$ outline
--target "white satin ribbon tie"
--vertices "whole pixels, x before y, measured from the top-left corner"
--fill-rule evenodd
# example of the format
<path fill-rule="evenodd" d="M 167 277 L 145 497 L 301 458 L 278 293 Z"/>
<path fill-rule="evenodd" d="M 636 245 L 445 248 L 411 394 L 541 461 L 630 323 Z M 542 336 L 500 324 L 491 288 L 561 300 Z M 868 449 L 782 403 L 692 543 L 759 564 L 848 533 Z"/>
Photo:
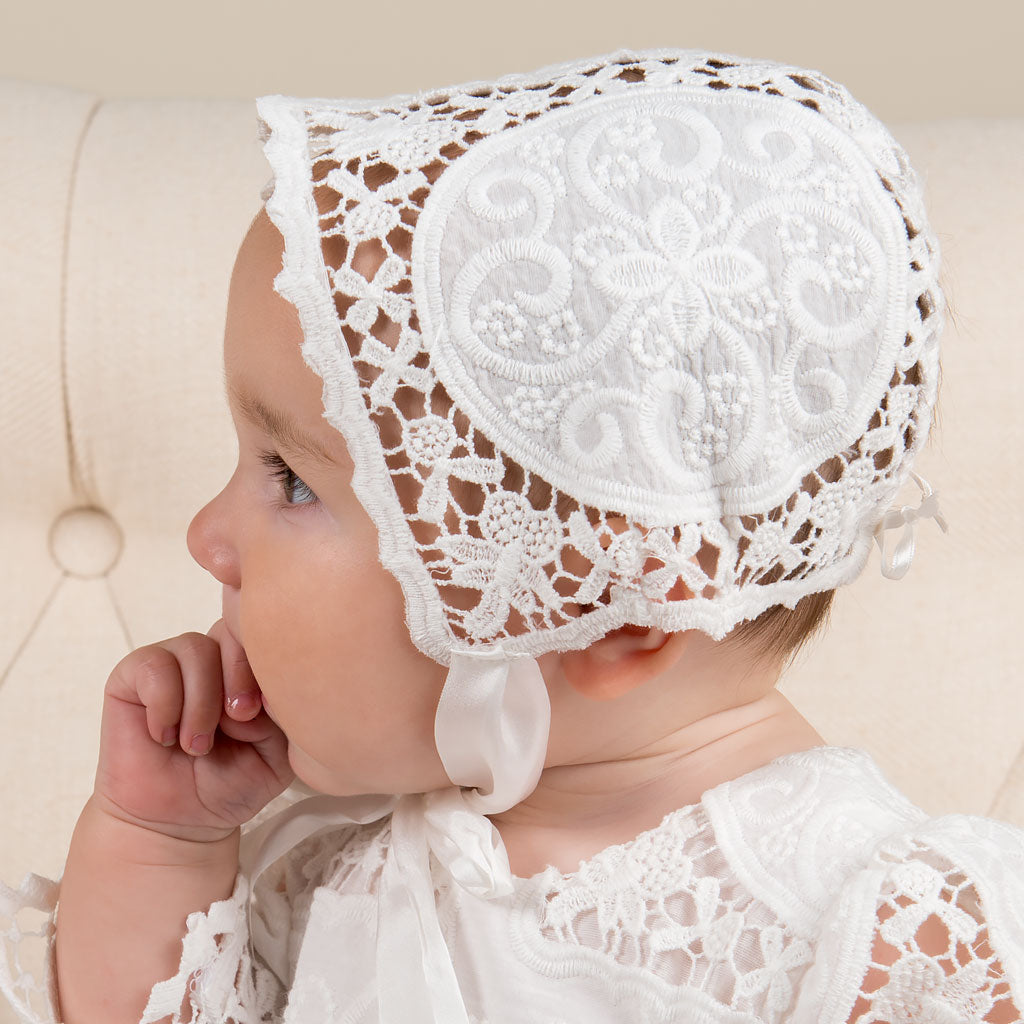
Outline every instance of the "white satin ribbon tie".
<path fill-rule="evenodd" d="M 880 550 L 882 575 L 887 578 L 897 580 L 902 578 L 910 568 L 915 549 L 914 534 L 914 524 L 923 519 L 933 518 L 945 534 L 948 530 L 948 525 L 939 508 L 937 494 L 924 479 L 912 471 L 911 476 L 923 492 L 922 500 L 916 508 L 908 505 L 887 511 L 874 531 L 874 538 Z M 895 547 L 887 554 L 886 547 L 886 532 L 900 527 L 904 528 L 903 533 Z"/>
<path fill-rule="evenodd" d="M 509 809 L 533 792 L 544 767 L 550 719 L 547 690 L 537 662 L 531 658 L 508 659 L 498 648 L 479 652 L 454 654 L 435 717 L 435 742 L 444 767 L 455 786 L 425 794 L 354 797 L 316 796 L 297 803 L 248 834 L 241 869 L 252 882 L 278 858 L 306 838 L 339 825 L 370 823 L 391 813 L 391 839 L 379 885 L 376 959 L 378 1012 L 381 1024 L 468 1024 L 468 1018 L 438 917 L 431 862 L 433 856 L 443 873 L 473 896 L 486 899 L 506 897 L 513 892 L 513 877 L 501 836 L 486 815 Z M 250 916 L 250 934 L 257 948 L 275 948 L 263 922 Z M 359 991 L 365 977 L 345 978 L 346 960 L 340 957 L 339 980 L 346 990 Z"/>

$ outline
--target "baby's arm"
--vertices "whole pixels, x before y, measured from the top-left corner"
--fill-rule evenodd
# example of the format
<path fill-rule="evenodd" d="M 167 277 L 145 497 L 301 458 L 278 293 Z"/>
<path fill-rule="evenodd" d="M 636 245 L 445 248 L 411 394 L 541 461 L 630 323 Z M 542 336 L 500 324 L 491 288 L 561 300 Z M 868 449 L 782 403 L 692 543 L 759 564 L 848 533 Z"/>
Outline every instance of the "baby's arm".
<path fill-rule="evenodd" d="M 63 1020 L 68 1024 L 97 1021 L 138 1024 L 153 984 L 174 974 L 180 955 L 186 915 L 230 895 L 237 868 L 237 833 L 210 844 L 165 838 L 114 818 L 89 801 L 77 824 L 62 883 L 57 925 L 58 988 Z"/>
<path fill-rule="evenodd" d="M 131 653 L 112 673 L 105 691 L 100 755 L 94 792 L 78 821 L 65 869 L 57 918 L 56 959 L 62 1018 L 67 1024 L 138 1024 L 153 984 L 176 973 L 187 915 L 230 895 L 237 870 L 239 829 L 292 780 L 284 735 L 259 707 L 258 691 L 241 649 L 219 622 L 208 636 L 191 633 Z M 229 701 L 242 692 L 258 699 L 232 706 Z M 190 749 L 194 737 L 202 737 L 196 751 Z"/>

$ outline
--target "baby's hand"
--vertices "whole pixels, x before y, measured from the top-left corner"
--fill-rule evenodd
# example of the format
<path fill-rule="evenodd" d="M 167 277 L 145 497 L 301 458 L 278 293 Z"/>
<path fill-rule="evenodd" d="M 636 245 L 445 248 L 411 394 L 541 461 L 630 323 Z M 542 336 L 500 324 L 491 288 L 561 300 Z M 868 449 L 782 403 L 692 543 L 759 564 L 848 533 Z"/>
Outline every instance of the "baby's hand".
<path fill-rule="evenodd" d="M 241 647 L 218 620 L 208 634 L 189 633 L 135 650 L 116 666 L 105 687 L 100 753 L 94 797 L 99 807 L 116 817 L 170 837 L 198 841 L 214 841 L 226 837 L 284 790 L 293 778 L 284 735 L 262 708 L 259 689 Z"/>

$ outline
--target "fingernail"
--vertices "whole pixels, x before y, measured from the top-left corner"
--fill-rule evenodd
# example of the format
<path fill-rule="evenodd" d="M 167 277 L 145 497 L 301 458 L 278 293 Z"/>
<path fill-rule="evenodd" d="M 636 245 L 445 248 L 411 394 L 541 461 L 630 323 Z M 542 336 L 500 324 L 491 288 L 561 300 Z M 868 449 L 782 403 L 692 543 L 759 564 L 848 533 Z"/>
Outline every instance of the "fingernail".
<path fill-rule="evenodd" d="M 197 755 L 204 755 L 210 751 L 212 744 L 210 734 L 197 734 L 192 737 L 189 748 L 190 753 Z"/>
<path fill-rule="evenodd" d="M 227 701 L 227 709 L 234 714 L 241 714 L 254 713 L 258 711 L 260 707 L 260 699 L 258 695 L 251 692 L 244 692 L 235 695 Z"/>
<path fill-rule="evenodd" d="M 178 739 L 177 727 L 167 727 L 163 730 L 161 743 L 165 747 L 169 747 L 175 745 Z"/>

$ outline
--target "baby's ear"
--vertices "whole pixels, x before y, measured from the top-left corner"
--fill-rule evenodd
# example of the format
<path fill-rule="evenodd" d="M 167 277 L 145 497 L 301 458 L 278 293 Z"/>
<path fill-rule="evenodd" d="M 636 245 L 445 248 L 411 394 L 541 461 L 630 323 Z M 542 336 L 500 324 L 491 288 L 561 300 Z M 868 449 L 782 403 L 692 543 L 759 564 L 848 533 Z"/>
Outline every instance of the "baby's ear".
<path fill-rule="evenodd" d="M 561 655 L 561 667 L 566 680 L 579 694 L 594 700 L 611 700 L 621 696 L 671 668 L 681 658 L 689 639 L 689 632 L 667 633 L 657 628 L 627 624 L 609 633 L 584 650 L 566 652 Z"/>

